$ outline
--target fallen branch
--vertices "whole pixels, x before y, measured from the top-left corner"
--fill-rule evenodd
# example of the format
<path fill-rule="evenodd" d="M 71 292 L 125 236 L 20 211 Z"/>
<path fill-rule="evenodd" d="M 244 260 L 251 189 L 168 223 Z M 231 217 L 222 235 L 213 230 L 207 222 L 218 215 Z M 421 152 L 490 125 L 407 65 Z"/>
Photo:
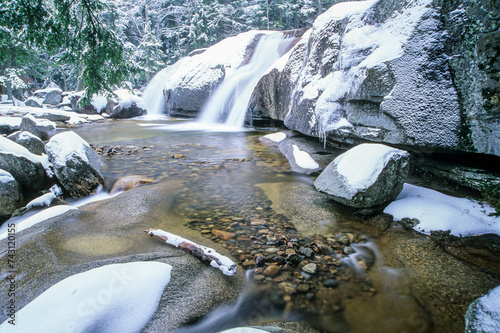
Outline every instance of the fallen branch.
<path fill-rule="evenodd" d="M 178 248 L 186 251 L 203 261 L 210 262 L 210 265 L 222 271 L 225 275 L 232 276 L 236 273 L 236 264 L 230 259 L 220 254 L 213 249 L 199 245 L 177 235 L 158 229 L 149 229 L 144 231 L 150 236 L 161 240 L 170 245 L 172 245 Z"/>

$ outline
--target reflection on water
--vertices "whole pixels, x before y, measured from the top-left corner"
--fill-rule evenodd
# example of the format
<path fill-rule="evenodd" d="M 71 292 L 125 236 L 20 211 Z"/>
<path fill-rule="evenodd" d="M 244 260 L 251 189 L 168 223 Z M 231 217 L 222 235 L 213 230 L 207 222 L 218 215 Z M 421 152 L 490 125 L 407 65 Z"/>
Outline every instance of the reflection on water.
<path fill-rule="evenodd" d="M 180 222 L 177 231 L 188 237 L 208 238 L 229 250 L 238 259 L 239 254 L 252 256 L 273 245 L 252 241 L 256 236 L 286 233 L 307 235 L 309 244 L 323 241 L 340 230 L 346 216 L 313 188 L 311 177 L 292 173 L 286 160 L 277 149 L 263 145 L 258 139 L 269 132 L 254 130 L 236 132 L 193 130 L 189 121 L 161 118 L 128 120 L 83 126 L 75 131 L 91 144 L 124 147 L 134 147 L 107 159 L 102 171 L 109 189 L 115 180 L 127 175 L 140 175 L 157 180 L 152 186 L 163 189 L 159 198 L 144 197 L 143 210 L 135 213 L 143 218 L 137 220 L 132 214 L 128 221 L 103 221 L 99 209 L 97 204 L 94 219 L 84 225 L 72 226 L 79 237 L 58 240 L 59 247 L 84 258 L 104 258 L 147 249 L 150 243 L 143 242 L 142 235 L 129 234 L 126 228 L 121 231 L 121 224 L 161 228 L 165 220 Z M 424 332 L 432 326 L 418 305 L 399 284 L 403 277 L 399 272 L 387 270 L 375 244 L 359 238 L 364 245 L 351 244 L 355 254 L 349 260 L 354 268 L 350 274 L 343 266 L 335 267 L 335 257 L 322 256 L 321 272 L 311 279 L 299 271 L 285 272 L 280 276 L 263 280 L 265 288 L 250 296 L 245 294 L 234 308 L 215 312 L 198 328 L 218 322 L 230 326 L 236 324 L 232 318 L 242 317 L 246 323 L 254 325 L 271 319 L 263 315 L 252 319 L 251 313 L 264 304 L 272 304 L 275 315 L 287 314 L 287 319 L 296 319 L 295 315 L 307 313 L 313 325 L 327 332 L 345 331 L 360 332 L 395 331 Z M 234 231 L 236 238 L 223 243 L 209 232 L 214 228 Z M 337 288 L 324 287 L 319 277 L 333 274 L 341 286 Z M 411 323 L 414 314 L 427 328 L 423 330 Z M 285 278 L 300 281 L 300 286 L 285 282 Z M 301 300 L 300 306 L 292 308 L 291 299 Z M 270 292 L 274 286 L 291 294 Z M 268 224 L 264 226 L 250 222 L 263 220 Z M 102 228 L 112 230 L 113 235 L 103 233 Z M 368 274 L 355 275 L 356 269 Z M 113 212 L 107 212 L 109 219 L 113 220 Z M 277 242 L 270 235 L 267 242 Z M 133 197 L 125 192 L 123 198 Z"/>

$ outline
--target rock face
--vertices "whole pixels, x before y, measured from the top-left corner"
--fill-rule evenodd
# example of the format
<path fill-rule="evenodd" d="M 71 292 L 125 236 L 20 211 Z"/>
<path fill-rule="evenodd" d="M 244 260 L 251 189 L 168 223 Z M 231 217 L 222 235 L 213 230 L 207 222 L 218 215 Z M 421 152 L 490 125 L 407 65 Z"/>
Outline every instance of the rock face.
<path fill-rule="evenodd" d="M 48 120 L 38 120 L 31 115 L 27 115 L 22 118 L 20 130 L 29 132 L 35 135 L 44 141 L 49 139 L 49 132 L 54 130 L 56 127 L 54 123 Z"/>
<path fill-rule="evenodd" d="M 465 316 L 466 323 L 465 332 L 470 333 L 482 332 L 483 333 L 492 333 L 500 331 L 500 287 L 496 287 L 485 295 L 472 302 L 468 309 Z"/>
<path fill-rule="evenodd" d="M 10 173 L 4 170 L 0 169 L 0 220 L 2 220 L 9 217 L 15 209 L 19 207 L 22 202 L 23 198 L 19 184 Z"/>
<path fill-rule="evenodd" d="M 89 195 L 93 189 L 103 182 L 103 178 L 99 172 L 103 162 L 102 158 L 88 145 L 89 144 L 74 132 L 65 132 L 53 136 L 50 141 L 46 144 L 45 149 L 48 156 L 54 167 L 55 174 L 61 183 L 71 196 L 78 197 L 83 197 Z"/>
<path fill-rule="evenodd" d="M 43 157 L 32 154 L 24 147 L 4 137 L 0 137 L 0 168 L 10 173 L 22 186 L 24 190 L 31 191 L 38 191 L 44 188 L 45 172 L 42 162 Z"/>
<path fill-rule="evenodd" d="M 34 154 L 37 155 L 41 155 L 46 152 L 45 151 L 44 144 L 42 140 L 37 136 L 29 132 L 23 131 L 24 132 L 20 132 L 15 141 L 15 142 L 24 147 L 29 151 Z"/>
<path fill-rule="evenodd" d="M 380 144 L 361 144 L 338 156 L 319 176 L 314 183 L 317 190 L 329 194 L 334 200 L 349 206 L 360 208 L 374 207 L 395 199 L 402 189 L 409 170 L 409 153 Z"/>
<path fill-rule="evenodd" d="M 500 155 L 500 148 L 498 88 L 499 48 L 498 15 L 488 14 L 499 12 L 493 3 L 485 1 L 468 2 L 452 1 L 413 0 L 395 3 L 388 0 L 339 3 L 317 18 L 312 28 L 287 56 L 286 63 L 275 67 L 263 76 L 255 91 L 251 106 L 254 116 L 284 120 L 286 127 L 323 139 L 354 143 L 370 141 L 405 145 L 428 151 L 464 151 Z"/>
<path fill-rule="evenodd" d="M 196 54 L 190 57 L 185 58 L 163 71 L 162 76 L 165 83 L 163 89 L 164 96 L 166 103 L 166 113 L 173 115 L 193 116 L 200 111 L 218 84 L 223 80 L 226 75 L 246 62 L 250 58 L 252 51 L 260 37 L 266 33 L 254 31 L 248 31 L 237 36 L 228 38 L 209 48 L 201 54 Z"/>

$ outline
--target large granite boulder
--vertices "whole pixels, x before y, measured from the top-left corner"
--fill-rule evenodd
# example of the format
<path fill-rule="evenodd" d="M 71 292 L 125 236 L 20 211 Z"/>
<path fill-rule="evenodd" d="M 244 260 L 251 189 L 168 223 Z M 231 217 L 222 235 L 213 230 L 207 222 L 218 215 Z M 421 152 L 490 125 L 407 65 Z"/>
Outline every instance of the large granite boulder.
<path fill-rule="evenodd" d="M 317 190 L 328 194 L 336 201 L 352 207 L 361 208 L 373 207 L 395 199 L 401 191 L 405 180 L 409 172 L 409 153 L 380 144 L 361 144 L 351 149 L 339 156 L 331 163 L 325 169 L 318 177 L 314 183 Z"/>
<path fill-rule="evenodd" d="M 45 153 L 45 150 L 43 141 L 37 136 L 31 133 L 26 131 L 21 131 L 17 136 L 15 140 L 15 142 L 24 147 L 27 149 L 32 153 L 36 155 L 41 155 Z"/>
<path fill-rule="evenodd" d="M 23 117 L 21 123 L 20 130 L 29 132 L 35 135 L 44 141 L 48 140 L 50 136 L 49 133 L 56 129 L 56 125 L 52 121 L 43 119 L 37 119 L 33 116 L 29 114 Z"/>
<path fill-rule="evenodd" d="M 107 106 L 110 110 L 109 115 L 110 118 L 123 119 L 136 117 L 141 116 L 147 114 L 146 106 L 144 104 L 142 98 L 134 94 L 130 91 L 125 89 L 120 89 L 113 92 L 117 95 L 117 100 L 113 99 L 109 101 Z"/>
<path fill-rule="evenodd" d="M 34 96 L 42 101 L 42 104 L 55 105 L 59 105 L 62 101 L 62 90 L 58 87 L 54 85 L 49 85 L 47 88 L 39 90 L 34 91 Z"/>
<path fill-rule="evenodd" d="M 103 179 L 100 173 L 100 169 L 103 163 L 102 158 L 91 148 L 87 142 L 74 132 L 63 132 L 52 137 L 45 147 L 46 152 L 53 165 L 55 174 L 65 189 L 71 196 L 78 197 L 84 197 L 90 194 L 98 185 L 103 183 Z"/>
<path fill-rule="evenodd" d="M 496 287 L 488 292 L 488 293 L 472 302 L 467 310 L 465 317 L 466 324 L 465 331 L 467 333 L 491 333 L 500 332 L 500 287 Z"/>
<path fill-rule="evenodd" d="M 0 168 L 10 173 L 22 186 L 23 190 L 32 191 L 36 192 L 44 188 L 45 182 L 45 170 L 43 164 L 47 162 L 46 157 L 36 155 L 31 153 L 24 147 L 4 137 L 0 137 Z"/>
<path fill-rule="evenodd" d="M 341 3 L 333 6 L 317 18 L 313 26 L 288 56 L 286 64 L 279 64 L 263 76 L 254 93 L 251 105 L 254 116 L 282 119 L 287 127 L 324 140 L 359 143 L 368 141 L 404 145 L 416 150 L 456 152 L 461 151 L 500 155 L 500 117 L 498 95 L 500 59 L 498 51 L 499 23 L 498 6 L 485 0 L 466 2 L 433 0 L 396 2 L 388 0 Z"/>
<path fill-rule="evenodd" d="M 19 207 L 22 202 L 23 198 L 19 184 L 10 173 L 4 170 L 0 169 L 0 221 L 7 218 L 11 215 L 13 211 Z"/>

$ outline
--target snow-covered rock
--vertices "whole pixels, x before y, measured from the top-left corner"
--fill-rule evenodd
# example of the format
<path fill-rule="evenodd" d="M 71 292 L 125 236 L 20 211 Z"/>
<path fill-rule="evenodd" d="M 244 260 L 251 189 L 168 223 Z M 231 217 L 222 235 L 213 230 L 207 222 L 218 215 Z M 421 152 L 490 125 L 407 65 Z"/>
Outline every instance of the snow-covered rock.
<path fill-rule="evenodd" d="M 4 170 L 0 169 L 0 220 L 4 219 L 9 217 L 15 209 L 19 207 L 23 199 L 23 198 L 19 184 L 10 173 Z"/>
<path fill-rule="evenodd" d="M 39 156 L 31 153 L 24 147 L 4 137 L 0 137 L 0 168 L 10 173 L 22 186 L 24 190 L 31 191 L 37 191 L 43 189 L 44 185 L 45 169 L 49 167 L 49 164 L 46 156 Z"/>
<path fill-rule="evenodd" d="M 467 151 L 500 155 L 500 142 L 497 94 L 500 83 L 493 68 L 498 68 L 498 57 L 494 56 L 498 42 L 494 22 L 495 18 L 488 14 L 494 7 L 479 2 L 444 4 L 440 1 L 418 0 L 399 2 L 388 0 L 369 0 L 338 3 L 317 18 L 311 29 L 294 48 L 283 66 L 276 66 L 263 76 L 254 92 L 251 107 L 254 116 L 283 120 L 288 128 L 310 136 L 350 143 L 375 142 L 405 145 L 432 150 Z M 476 37 L 470 39 L 464 31 L 472 31 Z"/>
<path fill-rule="evenodd" d="M 32 153 L 36 155 L 41 155 L 45 153 L 45 150 L 43 141 L 37 136 L 31 133 L 26 131 L 21 131 L 17 136 L 15 140 L 15 142 L 19 144 L 27 149 Z"/>
<path fill-rule="evenodd" d="M 58 179 L 67 191 L 74 197 L 84 197 L 91 193 L 91 191 L 104 181 L 100 173 L 100 169 L 103 163 L 102 158 L 91 148 L 87 142 L 74 132 L 63 132 L 52 137 L 45 147 L 46 152 L 54 167 L 55 173 Z"/>
<path fill-rule="evenodd" d="M 469 306 L 465 316 L 466 325 L 465 330 L 466 333 L 493 333 L 500 332 L 500 286 L 491 290 L 485 295 L 477 299 Z"/>
<path fill-rule="evenodd" d="M 349 206 L 360 208 L 373 207 L 395 199 L 401 191 L 409 170 L 409 152 L 393 148 L 380 144 L 361 144 L 349 150 L 332 161 L 319 176 L 314 183 L 317 190 L 328 194 L 335 200 Z"/>
<path fill-rule="evenodd" d="M 65 332 L 80 333 L 92 331 L 106 333 L 120 332 L 125 333 L 132 333 L 141 331 L 151 319 L 156 311 L 163 291 L 170 280 L 172 266 L 158 262 L 131 262 L 131 263 L 107 265 L 68 277 L 54 285 L 16 313 L 16 325 L 11 325 L 6 321 L 0 326 L 1 332 L 38 332 L 42 333 Z"/>
<path fill-rule="evenodd" d="M 35 135 L 41 139 L 41 140 L 45 141 L 49 139 L 49 133 L 56 129 L 56 125 L 52 121 L 44 119 L 37 119 L 31 115 L 27 115 L 22 118 L 20 130 L 29 132 Z"/>
<path fill-rule="evenodd" d="M 42 100 L 43 100 L 42 104 L 55 105 L 59 105 L 62 101 L 62 91 L 59 87 L 55 86 L 51 86 L 44 89 L 36 90 L 34 93 L 34 97 L 38 98 Z"/>
<path fill-rule="evenodd" d="M 149 84 L 156 89 L 147 89 L 144 93 L 144 100 L 150 100 L 149 96 L 157 94 L 157 87 L 163 87 L 164 96 L 166 103 L 166 113 L 170 114 L 193 115 L 200 111 L 214 90 L 226 76 L 247 61 L 261 36 L 273 32 L 267 31 L 249 31 L 226 39 L 212 46 L 202 53 L 183 58 L 173 65 L 160 72 Z M 149 112 L 155 113 L 154 109 Z"/>
<path fill-rule="evenodd" d="M 453 236 L 472 236 L 484 234 L 495 234 L 500 235 L 500 217 L 488 214 L 494 213 L 494 209 L 488 205 L 484 204 L 465 198 L 452 197 L 433 190 L 405 183 L 403 189 L 394 202 L 390 203 L 384 210 L 385 213 L 392 215 L 395 220 L 399 221 L 405 218 L 418 219 L 419 223 L 413 229 L 429 235 L 431 231 L 445 230 L 449 230 Z"/>
<path fill-rule="evenodd" d="M 109 118 L 116 118 L 120 119 L 131 118 L 144 115 L 147 113 L 146 107 L 143 102 L 142 98 L 134 94 L 130 91 L 126 89 L 120 89 L 114 92 L 117 96 L 117 101 L 109 101 L 113 104 L 108 104 L 111 110 L 109 114 Z"/>
<path fill-rule="evenodd" d="M 30 97 L 24 101 L 24 103 L 26 106 L 35 107 L 42 107 L 44 99 L 45 98 L 40 98 L 33 96 Z"/>
<path fill-rule="evenodd" d="M 8 116 L 3 116 L 1 117 L 0 118 L 0 134 L 10 134 L 14 132 L 19 130 L 21 125 L 21 118 Z"/>

